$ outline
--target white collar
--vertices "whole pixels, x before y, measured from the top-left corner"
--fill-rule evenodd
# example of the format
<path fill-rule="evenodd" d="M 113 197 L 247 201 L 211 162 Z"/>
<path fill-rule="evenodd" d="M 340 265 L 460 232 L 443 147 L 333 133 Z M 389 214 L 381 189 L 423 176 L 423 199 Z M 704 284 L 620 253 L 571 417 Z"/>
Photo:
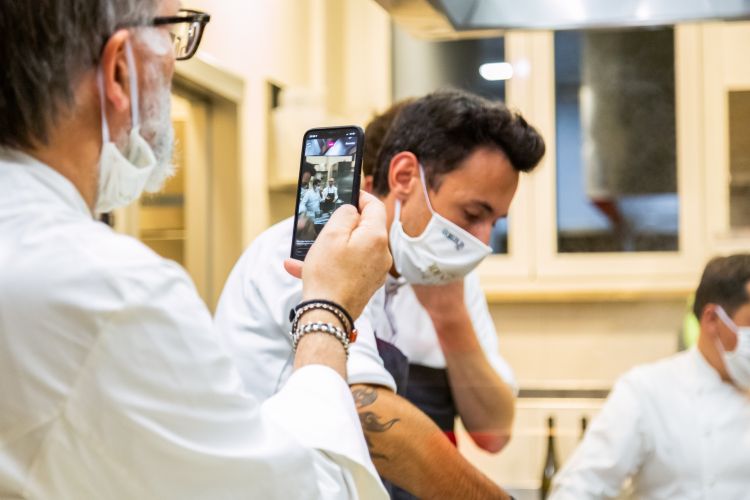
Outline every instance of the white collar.
<path fill-rule="evenodd" d="M 688 354 L 692 362 L 691 365 L 695 378 L 696 384 L 696 388 L 702 388 L 707 389 L 725 384 L 717 370 L 706 360 L 704 356 L 697 347 L 691 348 Z"/>
<path fill-rule="evenodd" d="M 408 284 L 404 277 L 400 276 L 398 278 L 394 277 L 388 272 L 386 276 L 385 289 L 387 295 L 393 295 L 403 286 Z"/>
<path fill-rule="evenodd" d="M 54 169 L 27 154 L 17 150 L 7 149 L 0 148 L 0 162 L 17 165 L 32 177 L 36 181 L 43 186 L 60 201 L 68 207 L 89 217 L 92 217 L 92 213 L 79 192 L 73 184 L 65 177 Z"/>

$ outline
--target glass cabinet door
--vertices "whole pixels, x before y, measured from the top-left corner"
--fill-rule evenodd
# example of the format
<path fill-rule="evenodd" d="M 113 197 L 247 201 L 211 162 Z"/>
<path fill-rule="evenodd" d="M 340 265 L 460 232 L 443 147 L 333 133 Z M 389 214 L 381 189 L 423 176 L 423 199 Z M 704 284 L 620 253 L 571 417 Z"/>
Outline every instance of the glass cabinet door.
<path fill-rule="evenodd" d="M 746 90 L 728 91 L 729 153 L 729 181 L 728 185 L 729 221 L 729 227 L 731 231 L 750 231 L 750 89 Z"/>
<path fill-rule="evenodd" d="M 706 215 L 707 237 L 710 254 L 737 252 L 746 252 L 750 245 L 750 66 L 747 62 L 747 48 L 750 44 L 750 22 L 708 23 L 702 29 L 704 44 L 703 58 L 705 68 L 702 82 L 704 87 L 703 106 L 705 118 L 704 131 L 706 148 L 704 156 L 705 169 L 704 177 L 707 205 Z"/>
<path fill-rule="evenodd" d="M 677 191 L 674 34 L 672 28 L 556 32 L 554 36 L 557 202 L 557 250 L 561 253 L 622 252 L 675 252 L 679 247 L 679 197 Z"/>
<path fill-rule="evenodd" d="M 523 251 L 530 255 L 531 280 L 523 286 L 532 295 L 563 298 L 576 294 L 586 298 L 608 294 L 681 294 L 691 287 L 704 260 L 703 223 L 705 219 L 702 189 L 703 161 L 702 88 L 701 39 L 698 25 L 642 29 L 548 32 L 522 32 L 505 35 L 513 65 L 527 69 L 508 83 L 510 99 L 543 134 L 548 148 L 544 162 L 531 176 L 530 196 L 524 207 L 530 215 L 523 228 L 532 234 Z"/>

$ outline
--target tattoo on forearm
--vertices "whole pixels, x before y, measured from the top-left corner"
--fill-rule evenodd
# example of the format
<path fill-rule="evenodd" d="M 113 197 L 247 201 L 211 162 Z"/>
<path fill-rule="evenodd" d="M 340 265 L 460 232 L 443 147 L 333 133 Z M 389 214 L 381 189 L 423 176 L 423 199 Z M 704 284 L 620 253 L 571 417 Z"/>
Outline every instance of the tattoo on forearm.
<path fill-rule="evenodd" d="M 380 421 L 380 417 L 373 412 L 360 412 L 359 415 L 361 424 L 365 434 L 365 438 L 372 459 L 376 459 L 389 460 L 389 457 L 384 454 L 375 451 L 370 434 L 371 433 L 382 433 L 388 430 L 400 420 L 398 419 L 393 419 L 384 423 Z"/>
<path fill-rule="evenodd" d="M 361 412 L 359 414 L 361 422 L 366 431 L 371 432 L 385 432 L 390 429 L 393 425 L 399 421 L 398 417 L 387 422 L 381 422 L 379 416 L 373 412 Z"/>
<path fill-rule="evenodd" d="M 353 395 L 355 403 L 358 409 L 372 404 L 378 399 L 377 390 L 371 387 L 366 387 L 362 388 L 358 388 L 351 391 Z"/>
<path fill-rule="evenodd" d="M 396 418 L 386 421 L 373 411 L 362 411 L 362 408 L 372 405 L 377 399 L 378 395 L 377 390 L 371 387 L 365 387 L 352 390 L 355 403 L 359 411 L 360 422 L 365 433 L 365 438 L 372 458 L 386 460 L 390 459 L 386 455 L 377 452 L 373 450 L 374 446 L 369 433 L 384 433 L 393 427 L 400 419 Z"/>

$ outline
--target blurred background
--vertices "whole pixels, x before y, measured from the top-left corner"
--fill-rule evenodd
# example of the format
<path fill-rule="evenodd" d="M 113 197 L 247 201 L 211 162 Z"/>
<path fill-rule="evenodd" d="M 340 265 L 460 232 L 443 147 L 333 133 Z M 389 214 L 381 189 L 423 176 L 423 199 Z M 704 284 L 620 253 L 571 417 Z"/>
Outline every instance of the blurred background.
<path fill-rule="evenodd" d="M 196 59 L 178 64 L 173 94 L 178 172 L 164 191 L 114 215 L 115 226 L 185 266 L 211 309 L 215 306 L 227 275 L 244 248 L 265 228 L 293 214 L 302 132 L 315 126 L 361 124 L 399 99 L 454 85 L 510 104 L 543 132 L 549 152 L 537 172 L 524 177 L 507 221 L 498 222 L 491 241 L 495 253 L 479 270 L 499 335 L 501 352 L 514 368 L 521 388 L 513 441 L 500 455 L 488 455 L 460 438 L 461 450 L 485 472 L 522 498 L 536 498 L 547 450 L 547 417 L 556 417 L 556 452 L 563 462 L 581 436 L 582 418 L 595 416 L 615 379 L 634 365 L 667 356 L 692 343 L 696 328 L 687 312 L 691 293 L 708 257 L 750 249 L 750 23 L 731 19 L 749 15 L 747 2 L 629 0 L 595 9 L 592 1 L 529 1 L 525 7 L 502 0 L 190 0 L 183 7 L 205 10 L 213 15 Z"/>

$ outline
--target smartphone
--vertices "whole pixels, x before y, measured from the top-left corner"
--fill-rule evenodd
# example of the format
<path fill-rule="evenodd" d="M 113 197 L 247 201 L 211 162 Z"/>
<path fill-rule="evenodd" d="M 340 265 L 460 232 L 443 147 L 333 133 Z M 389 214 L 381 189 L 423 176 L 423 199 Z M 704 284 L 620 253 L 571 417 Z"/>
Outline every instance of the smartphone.
<path fill-rule="evenodd" d="M 347 203 L 358 207 L 359 198 L 364 137 L 364 131 L 358 126 L 347 126 L 343 127 L 319 128 L 309 130 L 304 134 L 296 197 L 296 205 L 291 253 L 293 259 L 304 260 L 311 246 L 335 210 Z"/>

